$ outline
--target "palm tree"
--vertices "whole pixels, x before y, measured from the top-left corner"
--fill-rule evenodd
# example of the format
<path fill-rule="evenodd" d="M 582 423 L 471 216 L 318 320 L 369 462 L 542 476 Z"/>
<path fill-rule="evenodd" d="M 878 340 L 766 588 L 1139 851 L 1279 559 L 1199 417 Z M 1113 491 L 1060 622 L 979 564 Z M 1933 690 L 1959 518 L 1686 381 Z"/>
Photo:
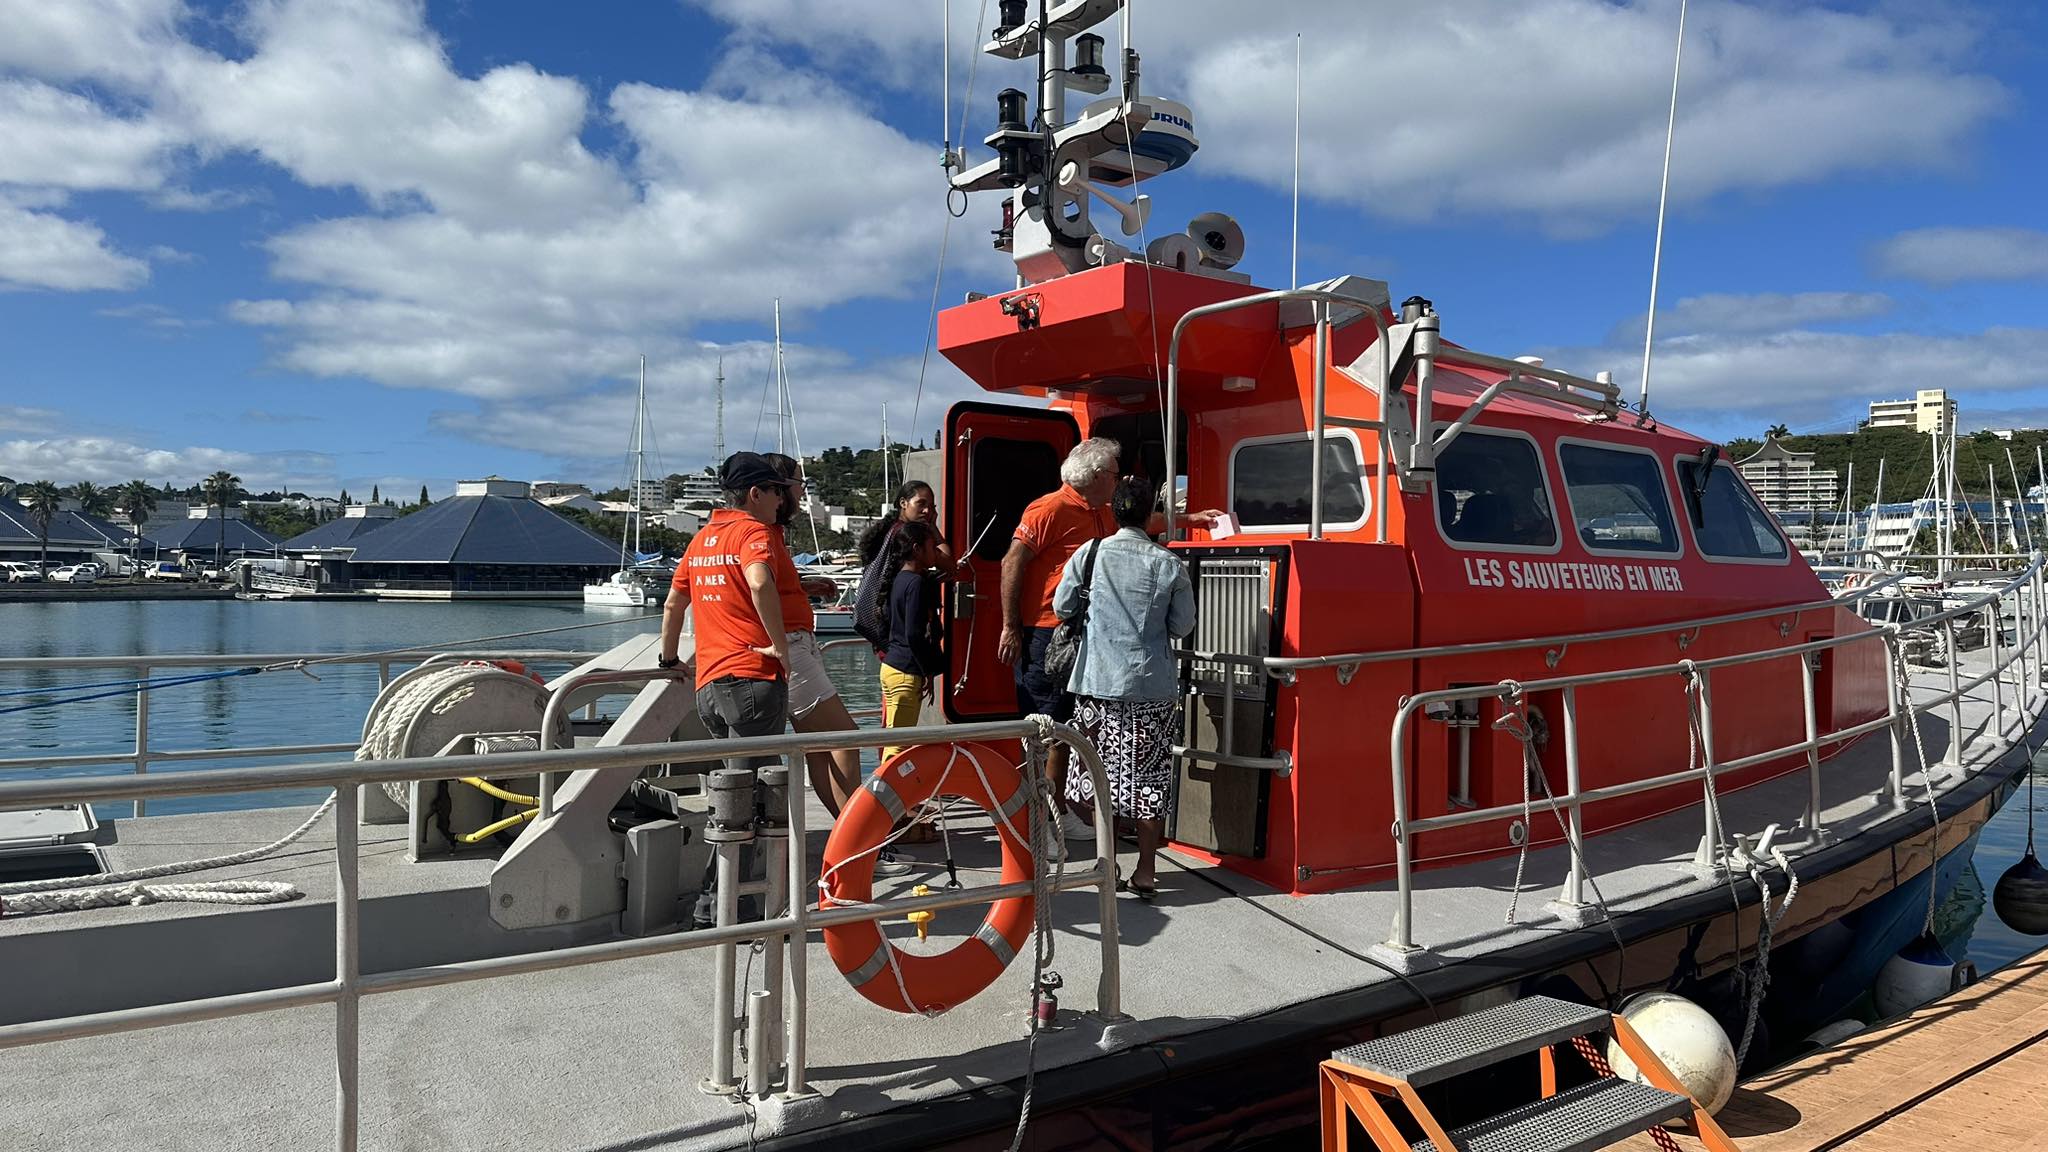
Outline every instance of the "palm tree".
<path fill-rule="evenodd" d="M 16 487 L 16 482 L 11 478 L 0 474 L 0 498 L 5 498 L 11 495 Z"/>
<path fill-rule="evenodd" d="M 80 512 L 86 515 L 103 519 L 112 512 L 114 492 L 87 481 L 81 481 L 73 485 L 70 495 L 78 504 Z"/>
<path fill-rule="evenodd" d="M 225 470 L 220 470 L 205 479 L 201 485 L 207 501 L 216 507 L 217 523 L 216 556 L 215 570 L 219 571 L 223 565 L 225 509 L 233 503 L 239 503 L 242 482 L 241 478 Z"/>
<path fill-rule="evenodd" d="M 120 486 L 116 491 L 116 505 L 122 512 L 133 529 L 131 541 L 131 561 L 136 560 L 136 551 L 140 541 L 139 530 L 156 509 L 158 501 L 157 491 L 145 481 L 137 479 Z"/>
<path fill-rule="evenodd" d="M 28 514 L 38 527 L 41 547 L 39 570 L 46 570 L 49 530 L 51 522 L 61 510 L 62 490 L 54 483 L 44 480 L 20 486 L 18 490 Z"/>
<path fill-rule="evenodd" d="M 1790 435 L 1789 426 L 1783 423 L 1775 423 L 1767 430 L 1766 437 L 1770 439 L 1784 438 Z"/>

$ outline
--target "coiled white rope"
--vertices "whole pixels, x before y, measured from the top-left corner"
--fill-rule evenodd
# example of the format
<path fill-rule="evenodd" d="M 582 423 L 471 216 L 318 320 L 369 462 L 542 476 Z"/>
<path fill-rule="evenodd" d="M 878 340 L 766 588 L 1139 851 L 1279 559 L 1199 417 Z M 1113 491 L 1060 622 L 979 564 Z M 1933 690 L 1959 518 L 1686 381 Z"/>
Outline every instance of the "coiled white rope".
<path fill-rule="evenodd" d="M 288 902 L 304 894 L 289 882 L 243 880 L 171 885 L 147 885 L 143 881 L 248 863 L 273 855 L 302 838 L 333 809 L 337 799 L 332 793 L 306 820 L 279 840 L 251 850 L 199 860 L 153 866 L 109 874 L 36 880 L 0 885 L 0 915 L 23 915 L 175 900 L 240 905 Z"/>

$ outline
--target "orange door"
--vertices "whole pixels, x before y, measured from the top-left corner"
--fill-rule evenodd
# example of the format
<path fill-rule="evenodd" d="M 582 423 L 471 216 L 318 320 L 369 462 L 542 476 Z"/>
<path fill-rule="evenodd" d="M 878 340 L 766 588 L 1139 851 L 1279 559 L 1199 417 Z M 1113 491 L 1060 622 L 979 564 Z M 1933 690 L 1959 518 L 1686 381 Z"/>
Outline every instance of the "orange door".
<path fill-rule="evenodd" d="M 950 680 L 943 695 L 945 716 L 957 722 L 1019 717 L 1012 669 L 995 659 L 1002 622 L 1000 596 L 1001 564 L 1018 521 L 1031 501 L 1059 487 L 1059 464 L 1079 440 L 1078 424 L 1065 412 L 963 401 L 947 413 L 943 529 L 958 554 L 971 560 L 970 571 L 949 586 L 946 611 Z"/>

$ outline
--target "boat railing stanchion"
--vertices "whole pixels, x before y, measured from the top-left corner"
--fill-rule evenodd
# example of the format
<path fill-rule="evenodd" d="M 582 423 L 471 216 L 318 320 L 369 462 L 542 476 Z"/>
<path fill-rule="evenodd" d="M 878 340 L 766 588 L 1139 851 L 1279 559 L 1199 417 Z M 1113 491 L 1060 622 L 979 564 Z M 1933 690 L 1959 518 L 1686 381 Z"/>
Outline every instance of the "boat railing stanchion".
<path fill-rule="evenodd" d="M 336 787 L 336 805 L 334 813 L 336 878 L 335 911 L 335 988 L 336 1147 L 341 1152 L 355 1152 L 358 1143 L 359 997 L 360 954 L 358 933 L 360 928 L 358 827 L 360 795 L 358 787 L 346 784 Z"/>
<path fill-rule="evenodd" d="M 1568 846 L 1568 874 L 1562 896 L 1550 909 L 1564 922 L 1579 928 L 1603 919 L 1603 910 L 1584 901 L 1583 892 L 1586 876 L 1583 863 L 1583 837 L 1580 756 L 1576 687 L 1568 686 L 1562 689 L 1561 720 L 1566 772 L 1566 811 Z"/>
<path fill-rule="evenodd" d="M 1886 650 L 1887 712 L 1891 759 L 1887 785 L 1893 810 L 1902 813 L 1908 806 L 1904 793 L 1903 775 L 1904 759 L 1901 698 L 1909 689 L 1896 672 L 1902 665 L 1895 626 L 1889 626 L 1881 633 Z M 1908 697 L 1904 702 L 1906 707 L 1913 707 Z"/>
<path fill-rule="evenodd" d="M 1096 841 L 1095 869 L 1100 935 L 1101 961 L 1097 995 L 1097 1014 L 1105 1020 L 1121 1020 L 1121 967 L 1119 947 L 1114 818 L 1106 805 L 1097 803 L 1095 807 Z M 1031 788 L 1040 788 L 1052 742 L 1064 743 L 1086 771 L 1097 796 L 1110 795 L 1106 771 L 1099 754 L 1091 742 L 1069 724 L 1049 723 L 1025 739 Z M 1057 807 L 1049 807 L 1042 817 L 1047 820 L 1057 819 Z"/>
<path fill-rule="evenodd" d="M 783 939 L 782 946 L 788 950 L 788 1006 L 784 1016 L 786 1031 L 783 1047 L 785 1069 L 782 1094 L 786 1099 L 809 1095 L 806 1064 L 808 921 L 809 917 L 808 860 L 804 787 L 799 784 L 807 775 L 807 752 L 797 751 L 786 754 L 784 764 L 791 784 L 786 788 L 787 826 L 785 865 L 787 870 L 788 914 L 797 927 Z"/>
<path fill-rule="evenodd" d="M 715 926 L 722 929 L 737 923 L 743 847 L 755 839 L 753 823 L 753 786 L 757 769 L 718 768 L 709 773 L 706 790 L 711 809 L 704 836 L 715 852 Z M 714 1002 L 712 1014 L 713 1031 L 710 1076 L 700 1084 L 700 1090 L 713 1095 L 731 1095 L 742 1087 L 734 1076 L 734 1041 L 744 1017 L 736 1013 L 734 998 L 738 942 L 723 940 L 714 945 Z"/>
<path fill-rule="evenodd" d="M 763 849 L 764 886 L 762 914 L 764 921 L 784 917 L 793 893 L 790 883 L 791 830 L 788 824 L 788 793 L 799 790 L 795 782 L 805 778 L 784 765 L 758 769 L 767 796 L 757 830 Z M 757 1042 L 750 1032 L 750 1069 L 749 1092 L 756 1097 L 770 1095 L 784 1040 L 783 980 L 788 936 L 777 936 L 763 942 L 762 967 L 764 997 L 760 1043 L 766 1051 L 756 1054 L 751 1047 Z M 767 1068 L 766 1077 L 753 1077 L 755 1068 Z"/>
<path fill-rule="evenodd" d="M 1406 732 L 1416 709 L 1413 699 L 1402 701 L 1392 721 L 1390 771 L 1397 896 L 1394 918 L 1388 939 L 1371 949 L 1378 957 L 1404 972 L 1415 970 L 1422 951 L 1412 939 L 1412 847 L 1409 826 L 1409 802 L 1406 784 Z"/>
<path fill-rule="evenodd" d="M 1944 755 L 1935 767 L 1952 770 L 1960 768 L 1963 725 L 1961 705 L 1962 691 L 1960 679 L 1960 662 L 1955 629 L 1955 616 L 1949 615 L 1943 619 L 1945 649 L 1943 656 L 1947 668 L 1950 729 L 1948 744 Z"/>
<path fill-rule="evenodd" d="M 1688 671 L 1697 681 L 1699 733 L 1703 797 L 1703 835 L 1699 849 L 1694 858 L 1691 870 L 1703 879 L 1717 880 L 1724 876 L 1726 865 L 1721 853 L 1722 832 L 1715 792 L 1717 772 L 1714 753 L 1710 669 L 1694 667 Z"/>
<path fill-rule="evenodd" d="M 1993 689 L 1995 734 L 1997 738 L 2002 738 L 2008 723 L 2005 689 L 2005 664 L 2000 636 L 2002 629 L 2002 597 L 1994 599 L 1988 606 L 1990 619 L 1988 628 L 1991 662 L 1990 682 Z"/>
<path fill-rule="evenodd" d="M 133 759 L 134 773 L 139 776 L 147 773 L 150 760 L 149 736 L 150 714 L 150 692 L 138 691 L 135 695 L 135 750 Z M 139 796 L 133 800 L 133 816 L 139 818 L 145 815 L 146 799 Z M 146 664 L 133 668 L 139 682 L 147 682 L 151 669 Z"/>
<path fill-rule="evenodd" d="M 1810 839 L 1810 845 L 1817 846 L 1829 842 L 1822 815 L 1819 744 L 1819 729 L 1814 666 L 1821 656 L 1818 652 L 1798 654 L 1795 658 L 1800 668 L 1801 674 L 1808 784 L 1807 795 L 1807 808 L 1803 822 L 1803 830 Z"/>

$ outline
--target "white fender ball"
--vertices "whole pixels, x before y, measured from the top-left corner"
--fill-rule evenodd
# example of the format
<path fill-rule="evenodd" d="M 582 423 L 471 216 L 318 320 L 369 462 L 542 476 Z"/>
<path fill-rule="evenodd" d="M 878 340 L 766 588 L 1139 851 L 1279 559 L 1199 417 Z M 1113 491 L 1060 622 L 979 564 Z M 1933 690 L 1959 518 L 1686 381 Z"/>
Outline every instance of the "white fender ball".
<path fill-rule="evenodd" d="M 1632 998 L 1623 1008 L 1621 1015 L 1696 1101 L 1711 1114 L 1719 1111 L 1732 1095 L 1737 1079 L 1735 1052 L 1727 1035 L 1707 1010 L 1677 994 L 1651 993 Z M 1614 1039 L 1609 1039 L 1605 1057 L 1617 1076 L 1643 1083 L 1649 1082 Z"/>
<path fill-rule="evenodd" d="M 1872 990 L 1872 996 L 1881 1017 L 1888 1018 L 1901 1015 L 1947 994 L 1952 990 L 1956 967 L 1955 963 L 1932 937 L 1923 934 L 1887 961 L 1880 969 Z"/>

